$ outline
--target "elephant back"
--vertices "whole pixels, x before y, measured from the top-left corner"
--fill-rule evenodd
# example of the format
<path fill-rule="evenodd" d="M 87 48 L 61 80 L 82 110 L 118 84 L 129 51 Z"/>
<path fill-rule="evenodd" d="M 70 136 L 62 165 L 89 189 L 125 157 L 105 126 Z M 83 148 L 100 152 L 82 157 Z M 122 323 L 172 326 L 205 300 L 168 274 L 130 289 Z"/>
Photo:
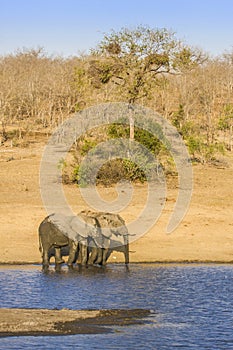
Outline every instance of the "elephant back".
<path fill-rule="evenodd" d="M 73 230 L 71 226 L 72 216 L 66 216 L 63 214 L 59 213 L 55 213 L 51 215 L 50 215 L 47 220 L 51 223 L 62 233 L 69 238 L 73 240 L 77 240 L 77 233 Z"/>
<path fill-rule="evenodd" d="M 102 235 L 106 237 L 106 238 L 110 238 L 113 234 L 120 236 L 125 236 L 129 235 L 124 219 L 118 214 L 107 212 L 94 212 L 90 210 L 85 210 L 80 213 L 83 215 L 94 218 L 97 220 L 98 224 L 102 231 Z"/>

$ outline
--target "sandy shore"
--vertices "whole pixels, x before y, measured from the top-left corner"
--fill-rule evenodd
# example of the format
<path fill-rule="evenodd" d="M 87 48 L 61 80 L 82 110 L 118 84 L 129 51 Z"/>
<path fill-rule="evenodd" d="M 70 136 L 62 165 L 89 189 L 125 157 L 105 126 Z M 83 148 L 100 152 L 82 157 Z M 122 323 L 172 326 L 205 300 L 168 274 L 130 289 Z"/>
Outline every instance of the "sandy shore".
<path fill-rule="evenodd" d="M 109 333 L 113 331 L 114 326 L 124 326 L 143 323 L 146 316 L 150 315 L 150 311 L 143 309 L 119 310 L 75 310 L 65 309 L 59 310 L 37 309 L 0 309 L 0 337 L 15 336 L 22 336 L 61 335 Z"/>
<path fill-rule="evenodd" d="M 181 262 L 185 261 L 220 262 L 233 262 L 233 189 L 232 185 L 233 173 L 233 156 L 227 156 L 228 166 L 213 167 L 198 165 L 194 166 L 193 193 L 191 203 L 186 215 L 177 229 L 169 235 L 165 233 L 166 227 L 174 207 L 178 191 L 178 187 L 176 181 L 171 182 L 167 191 L 165 206 L 159 219 L 149 232 L 130 245 L 130 262 Z M 46 215 L 40 196 L 39 179 L 39 171 L 41 156 L 43 151 L 44 143 L 32 143 L 28 148 L 20 148 L 0 147 L 0 234 L 1 250 L 0 263 L 36 263 L 41 262 L 38 246 L 38 226 Z M 135 219 L 145 205 L 147 190 L 145 185 L 135 185 L 131 204 L 123 210 L 121 214 L 128 224 Z M 75 212 L 86 209 L 87 205 L 76 186 L 66 185 L 64 189 L 67 200 Z M 116 198 L 115 188 L 99 188 L 100 195 L 106 200 L 112 200 Z M 123 261 L 123 253 L 112 253 L 111 261 L 119 262 Z"/>

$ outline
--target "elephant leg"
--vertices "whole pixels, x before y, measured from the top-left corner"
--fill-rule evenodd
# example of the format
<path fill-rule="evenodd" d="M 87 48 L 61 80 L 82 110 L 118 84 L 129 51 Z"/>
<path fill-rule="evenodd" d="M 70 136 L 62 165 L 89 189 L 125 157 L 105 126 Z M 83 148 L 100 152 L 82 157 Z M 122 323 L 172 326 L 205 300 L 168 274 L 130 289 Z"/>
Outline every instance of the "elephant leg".
<path fill-rule="evenodd" d="M 74 241 L 71 241 L 69 245 L 69 257 L 67 262 L 68 266 L 73 266 L 71 265 L 75 262 L 76 254 L 78 246 L 78 242 Z"/>
<path fill-rule="evenodd" d="M 105 266 L 107 262 L 107 260 L 110 255 L 109 252 L 110 254 L 110 244 L 111 242 L 109 238 L 103 237 L 103 243 L 102 241 L 103 246 L 102 253 L 102 265 Z"/>
<path fill-rule="evenodd" d="M 39 231 L 39 249 L 41 253 L 42 260 L 42 264 L 43 268 L 48 268 L 49 266 L 49 259 L 50 261 L 49 254 L 50 244 L 48 243 L 47 236 L 43 235 L 40 231 L 40 228 Z"/>
<path fill-rule="evenodd" d="M 129 244 L 127 243 L 124 247 L 125 262 L 125 264 L 129 264 Z"/>
<path fill-rule="evenodd" d="M 86 244 L 84 243 L 79 242 L 80 247 L 81 259 L 81 265 L 83 265 L 83 266 L 87 264 L 88 256 L 88 248 Z"/>
<path fill-rule="evenodd" d="M 44 269 L 45 268 L 49 267 L 49 260 L 48 249 L 44 249 L 43 247 L 42 260 L 42 264 Z"/>
<path fill-rule="evenodd" d="M 103 261 L 103 249 L 101 248 L 97 248 L 97 251 L 96 264 L 100 264 L 101 265 Z"/>
<path fill-rule="evenodd" d="M 128 236 L 124 236 L 124 250 L 125 260 L 125 264 L 129 264 L 129 243 Z"/>
<path fill-rule="evenodd" d="M 80 260 L 81 264 L 82 266 L 83 264 L 83 266 L 87 264 L 88 256 L 88 246 L 87 241 L 86 239 L 82 239 L 84 240 L 79 241 L 79 252 L 81 256 L 79 260 Z"/>
<path fill-rule="evenodd" d="M 92 250 L 91 256 L 88 262 L 90 264 L 94 264 L 94 263 L 98 264 L 102 264 L 102 248 L 97 247 L 93 247 Z"/>
<path fill-rule="evenodd" d="M 109 248 L 105 248 L 103 249 L 102 260 L 102 265 L 105 266 L 106 265 L 109 251 Z"/>
<path fill-rule="evenodd" d="M 98 254 L 97 247 L 91 247 L 93 248 L 89 248 L 91 249 L 91 253 L 89 257 L 88 258 L 88 265 L 93 265 L 96 259 Z"/>
<path fill-rule="evenodd" d="M 56 264 L 61 264 L 65 262 L 62 258 L 61 255 L 61 248 L 55 247 L 55 264 L 58 265 Z"/>

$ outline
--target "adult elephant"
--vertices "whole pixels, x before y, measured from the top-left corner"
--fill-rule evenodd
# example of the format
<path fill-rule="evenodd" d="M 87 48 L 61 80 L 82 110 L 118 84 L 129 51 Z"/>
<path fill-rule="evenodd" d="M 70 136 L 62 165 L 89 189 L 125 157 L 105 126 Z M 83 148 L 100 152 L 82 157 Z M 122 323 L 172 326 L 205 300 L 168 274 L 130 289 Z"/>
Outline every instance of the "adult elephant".
<path fill-rule="evenodd" d="M 80 213 L 81 214 L 96 220 L 98 225 L 101 229 L 101 235 L 96 235 L 93 240 L 96 245 L 97 249 L 95 250 L 95 254 L 92 254 L 89 259 L 89 265 L 94 263 L 99 264 L 106 265 L 107 260 L 113 251 L 119 251 L 124 253 L 125 259 L 125 264 L 129 264 L 129 237 L 130 235 L 126 226 L 125 222 L 122 217 L 118 214 L 111 213 L 107 212 L 94 212 L 89 210 L 85 210 Z"/>
<path fill-rule="evenodd" d="M 81 253 L 81 263 L 82 265 L 86 264 L 88 256 L 88 246 L 90 237 L 94 237 L 99 234 L 98 224 L 95 218 L 85 216 L 85 214 L 78 214 L 78 216 L 66 216 L 57 212 L 46 217 L 41 223 L 39 227 L 39 247 L 42 257 L 42 261 L 43 267 L 48 267 L 50 262 L 51 252 L 54 248 L 55 252 L 55 263 L 59 264 L 64 262 L 61 256 L 61 247 L 69 247 L 69 255 L 67 264 L 70 266 L 76 261 L 78 249 Z M 97 249 L 97 247 L 92 248 L 97 256 Z"/>

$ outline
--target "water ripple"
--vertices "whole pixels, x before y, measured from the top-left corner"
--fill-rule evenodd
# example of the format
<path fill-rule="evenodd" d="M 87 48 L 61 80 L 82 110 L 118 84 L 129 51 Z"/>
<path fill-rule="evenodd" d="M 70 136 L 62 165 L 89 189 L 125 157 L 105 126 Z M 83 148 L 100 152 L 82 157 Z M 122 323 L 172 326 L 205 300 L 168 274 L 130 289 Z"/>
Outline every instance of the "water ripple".
<path fill-rule="evenodd" d="M 118 349 L 122 348 L 131 349 L 150 349 L 157 350 L 184 349 L 193 350 L 197 349 L 226 350 L 233 349 L 233 303 L 232 299 L 233 285 L 233 265 L 195 265 L 131 264 L 128 271 L 123 264 L 118 265 L 109 265 L 104 269 L 96 267 L 70 270 L 64 266 L 58 273 L 52 267 L 48 273 L 42 273 L 40 266 L 0 267 L 0 307 L 7 307 L 59 309 L 63 308 L 78 309 L 144 308 L 153 310 L 149 324 L 115 328 L 114 334 L 88 335 L 77 335 L 62 337 L 23 337 L 1 338 L 0 349 L 80 349 Z"/>

